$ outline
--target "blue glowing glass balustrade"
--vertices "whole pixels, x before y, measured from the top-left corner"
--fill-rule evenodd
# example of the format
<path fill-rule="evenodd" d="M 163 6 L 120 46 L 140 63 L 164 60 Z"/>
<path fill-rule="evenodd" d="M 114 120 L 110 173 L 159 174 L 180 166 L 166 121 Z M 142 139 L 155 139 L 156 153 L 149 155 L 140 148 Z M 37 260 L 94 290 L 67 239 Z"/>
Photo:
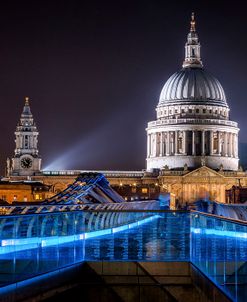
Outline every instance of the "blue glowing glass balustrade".
<path fill-rule="evenodd" d="M 230 297 L 233 301 L 242 302 L 247 301 L 247 225 L 196 212 L 152 211 L 71 211 L 69 212 L 57 212 L 27 215 L 0 216 L 0 286 L 3 286 L 84 261 L 190 261 Z"/>
<path fill-rule="evenodd" d="M 220 218 L 216 218 L 212 216 L 195 213 L 191 213 L 191 262 L 210 279 L 224 292 L 234 301 L 242 302 L 247 301 L 247 225 Z"/>
<path fill-rule="evenodd" d="M 0 285 L 11 283 L 79 262 L 104 260 L 109 261 L 189 261 L 189 244 L 190 222 L 189 213 L 179 212 L 115 212 L 78 212 L 68 212 L 30 215 L 6 216 L 0 217 L 0 236 L 1 240 L 0 253 Z"/>

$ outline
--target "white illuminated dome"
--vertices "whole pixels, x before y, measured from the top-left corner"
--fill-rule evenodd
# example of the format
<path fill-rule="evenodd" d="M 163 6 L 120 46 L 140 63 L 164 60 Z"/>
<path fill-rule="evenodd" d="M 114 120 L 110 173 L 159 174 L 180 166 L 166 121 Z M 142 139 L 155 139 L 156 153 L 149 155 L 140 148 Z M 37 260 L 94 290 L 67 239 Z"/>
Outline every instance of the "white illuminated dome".
<path fill-rule="evenodd" d="M 205 68 L 198 66 L 200 67 L 186 67 L 179 71 L 175 73 L 168 79 L 163 88 L 161 92 L 158 106 L 168 105 L 175 104 L 173 105 L 183 104 L 214 105 L 227 106 L 225 94 L 223 88 L 218 80 L 204 69 Z"/>
<path fill-rule="evenodd" d="M 204 164 L 213 169 L 238 170 L 238 135 L 239 129 L 237 123 L 229 120 L 229 109 L 223 88 L 217 79 L 204 69 L 200 55 L 200 45 L 197 33 L 196 34 L 194 15 L 192 15 L 191 26 L 185 46 L 185 58 L 181 70 L 173 74 L 166 82 L 161 92 L 157 108 L 156 109 L 157 119 L 148 123 L 147 132 L 147 170 L 158 169 L 180 169 L 184 167 L 196 168 Z"/>

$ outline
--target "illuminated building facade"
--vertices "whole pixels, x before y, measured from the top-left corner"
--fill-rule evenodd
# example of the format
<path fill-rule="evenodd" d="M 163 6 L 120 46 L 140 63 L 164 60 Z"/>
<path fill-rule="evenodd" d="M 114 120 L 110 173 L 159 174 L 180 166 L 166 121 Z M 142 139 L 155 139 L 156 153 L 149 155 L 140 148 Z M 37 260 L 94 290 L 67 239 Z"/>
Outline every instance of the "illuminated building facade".
<path fill-rule="evenodd" d="M 38 136 L 39 134 L 30 109 L 29 98 L 25 97 L 25 104 L 22 112 L 21 117 L 16 129 L 15 134 L 16 139 L 15 140 L 16 147 L 14 152 L 14 156 L 11 162 L 8 158 L 7 163 L 7 174 L 11 176 L 17 175 L 24 176 L 31 176 L 40 173 L 41 169 L 41 159 L 39 155 L 38 146 Z"/>
<path fill-rule="evenodd" d="M 159 102 L 156 110 L 157 116 L 157 120 L 148 123 L 147 132 L 147 170 L 160 169 L 167 167 L 171 169 L 186 166 L 191 168 L 195 168 L 199 167 L 203 164 L 213 169 L 218 169 L 222 166 L 225 170 L 238 171 L 238 133 L 239 131 L 237 123 L 229 120 L 229 110 L 224 91 L 219 81 L 204 69 L 201 59 L 200 50 L 200 45 L 195 27 L 194 15 L 192 15 L 191 26 L 185 46 L 185 58 L 181 70 L 173 74 L 166 82 L 161 92 Z"/>
<path fill-rule="evenodd" d="M 5 181 L 1 181 L 0 184 L 0 200 L 1 200 L 10 204 L 12 204 L 16 202 L 20 203 L 21 202 L 25 203 L 26 202 L 34 202 L 41 201 L 50 197 L 54 194 L 51 187 L 47 185 L 45 185 L 41 182 L 29 181 L 21 181 L 13 182 Z M 1 205 L 1 201 L 0 202 Z"/>
<path fill-rule="evenodd" d="M 229 110 L 224 91 L 218 80 L 207 72 L 203 67 L 200 54 L 200 45 L 196 31 L 194 18 L 192 14 L 191 27 L 185 47 L 185 58 L 182 69 L 170 77 L 162 90 L 157 108 L 157 120 L 148 123 L 147 132 L 147 171 L 96 171 L 103 173 L 109 181 L 111 186 L 127 200 L 145 199 L 154 197 L 161 191 L 171 193 L 172 204 L 176 201 L 182 205 L 186 203 L 191 203 L 200 198 L 209 198 L 223 203 L 229 200 L 226 196 L 226 190 L 230 190 L 234 186 L 247 186 L 247 174 L 239 168 L 238 149 L 238 135 L 239 129 L 237 123 L 229 119 Z M 8 175 L 10 180 L 23 180 L 29 178 L 35 181 L 41 181 L 51 187 L 54 194 L 63 191 L 83 171 L 78 170 L 72 171 L 41 171 L 41 159 L 38 154 L 37 140 L 38 132 L 33 120 L 28 100 L 26 100 L 20 123 L 17 127 L 15 156 L 12 160 L 12 165 L 8 162 Z"/>

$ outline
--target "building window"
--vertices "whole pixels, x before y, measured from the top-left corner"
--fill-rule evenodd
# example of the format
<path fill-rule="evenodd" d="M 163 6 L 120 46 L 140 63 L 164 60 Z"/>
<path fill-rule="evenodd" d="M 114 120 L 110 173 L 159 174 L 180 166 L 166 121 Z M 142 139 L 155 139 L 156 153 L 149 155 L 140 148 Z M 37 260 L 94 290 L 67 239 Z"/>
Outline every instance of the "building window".
<path fill-rule="evenodd" d="M 199 113 L 199 109 L 196 109 L 196 113 Z"/>
<path fill-rule="evenodd" d="M 175 113 L 178 113 L 178 111 L 179 110 L 175 109 Z"/>
<path fill-rule="evenodd" d="M 136 187 L 132 187 L 131 190 L 132 193 L 136 193 Z"/>
<path fill-rule="evenodd" d="M 189 109 L 189 113 L 192 113 L 192 109 Z"/>
<path fill-rule="evenodd" d="M 35 200 L 39 200 L 42 199 L 41 195 L 39 194 L 35 194 Z"/>
<path fill-rule="evenodd" d="M 206 109 L 203 109 L 203 113 L 206 113 Z"/>
<path fill-rule="evenodd" d="M 172 112 L 172 110 L 169 110 L 170 115 Z"/>
<path fill-rule="evenodd" d="M 185 111 L 186 110 L 182 109 L 182 113 L 185 113 Z"/>
<path fill-rule="evenodd" d="M 210 115 L 212 112 L 211 108 L 209 111 Z"/>
<path fill-rule="evenodd" d="M 146 188 L 142 188 L 142 192 L 143 194 L 147 194 L 148 193 L 148 189 Z"/>
<path fill-rule="evenodd" d="M 27 200 L 27 196 L 24 196 L 24 197 L 23 201 L 26 202 Z"/>

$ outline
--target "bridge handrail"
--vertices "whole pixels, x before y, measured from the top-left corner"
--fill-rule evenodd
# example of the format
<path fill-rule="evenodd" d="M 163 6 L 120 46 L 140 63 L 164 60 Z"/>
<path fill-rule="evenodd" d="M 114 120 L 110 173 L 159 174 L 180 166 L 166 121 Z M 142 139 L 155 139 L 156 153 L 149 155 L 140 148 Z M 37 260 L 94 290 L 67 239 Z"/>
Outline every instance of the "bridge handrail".
<path fill-rule="evenodd" d="M 64 170 L 54 171 L 44 170 L 43 169 L 42 174 L 47 175 L 55 175 L 53 176 L 60 175 L 78 175 L 82 173 L 101 173 L 105 175 L 107 178 L 107 176 L 114 177 L 142 177 L 144 176 L 144 172 L 142 171 L 109 171 L 91 170 Z"/>
<path fill-rule="evenodd" d="M 113 210 L 119 211 L 118 207 L 121 204 L 121 211 L 128 211 L 130 212 L 135 211 L 139 212 L 146 211 L 153 211 L 152 207 L 158 206 L 160 201 L 154 200 L 150 200 L 148 201 L 140 201 L 121 203 L 98 204 L 94 204 L 90 203 L 86 204 L 50 204 L 38 205 L 18 206 L 20 205 L 12 206 L 0 206 L 0 217 L 4 216 L 31 215 L 36 214 L 60 212 L 83 211 L 92 211 L 93 209 L 96 211 L 109 211 Z M 32 213 L 29 212 L 32 211 Z"/>
<path fill-rule="evenodd" d="M 190 210 L 191 213 L 198 214 L 202 216 L 211 217 L 209 218 L 214 218 L 222 220 L 229 222 L 236 223 L 242 225 L 247 226 L 247 221 L 240 220 L 236 219 L 223 216 L 220 216 L 215 214 L 207 213 L 199 211 L 194 210 Z"/>

